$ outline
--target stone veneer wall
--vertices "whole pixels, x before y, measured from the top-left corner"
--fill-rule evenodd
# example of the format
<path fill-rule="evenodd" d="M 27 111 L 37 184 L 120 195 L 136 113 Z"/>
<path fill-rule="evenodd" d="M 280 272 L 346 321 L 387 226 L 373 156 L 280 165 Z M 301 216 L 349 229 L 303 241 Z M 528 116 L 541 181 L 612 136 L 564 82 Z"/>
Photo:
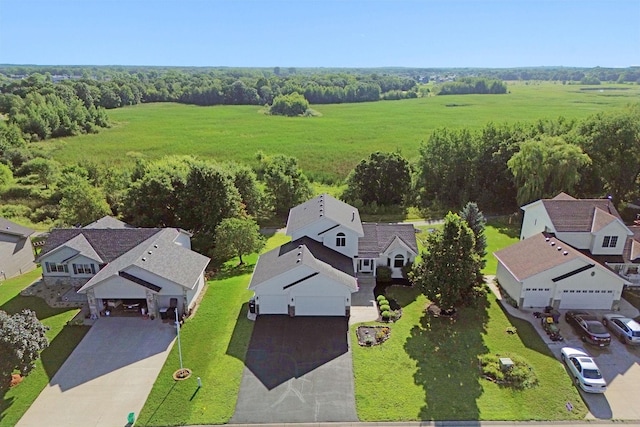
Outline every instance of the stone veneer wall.
<path fill-rule="evenodd" d="M 69 285 L 75 288 L 80 288 L 90 280 L 90 277 L 84 278 L 71 277 L 49 276 L 43 276 L 42 280 L 46 286 L 65 285 Z"/>

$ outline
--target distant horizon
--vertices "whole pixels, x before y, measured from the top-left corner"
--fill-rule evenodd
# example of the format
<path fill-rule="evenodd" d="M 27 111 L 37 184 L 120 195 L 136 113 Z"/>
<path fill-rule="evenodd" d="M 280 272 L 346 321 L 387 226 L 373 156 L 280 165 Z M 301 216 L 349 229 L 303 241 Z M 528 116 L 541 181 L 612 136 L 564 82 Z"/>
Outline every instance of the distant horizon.
<path fill-rule="evenodd" d="M 0 64 L 78 64 L 96 66 L 272 68 L 277 66 L 287 68 L 490 68 L 494 69 L 543 67 L 529 64 L 572 64 L 555 66 L 570 68 L 627 68 L 640 65 L 640 0 L 281 0 L 0 0 Z"/>

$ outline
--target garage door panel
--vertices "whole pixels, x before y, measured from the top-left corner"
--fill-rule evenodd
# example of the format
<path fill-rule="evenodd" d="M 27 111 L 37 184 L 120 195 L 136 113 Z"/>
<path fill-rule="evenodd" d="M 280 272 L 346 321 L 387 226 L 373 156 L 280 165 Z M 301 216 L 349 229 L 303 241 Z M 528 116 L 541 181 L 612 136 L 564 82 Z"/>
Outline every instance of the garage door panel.
<path fill-rule="evenodd" d="M 288 314 L 288 295 L 258 295 L 257 302 L 260 314 Z"/>
<path fill-rule="evenodd" d="M 610 310 L 614 299 L 614 294 L 612 290 L 590 290 L 572 289 L 563 291 L 559 308 L 564 309 L 599 309 Z"/>
<path fill-rule="evenodd" d="M 549 305 L 551 298 L 551 287 L 536 287 L 538 288 L 530 287 L 524 289 L 523 296 L 523 306 L 528 308 L 533 307 L 544 307 Z"/>
<path fill-rule="evenodd" d="M 345 297 L 339 296 L 297 296 L 295 299 L 295 316 L 345 316 L 345 306 L 346 302 Z"/>

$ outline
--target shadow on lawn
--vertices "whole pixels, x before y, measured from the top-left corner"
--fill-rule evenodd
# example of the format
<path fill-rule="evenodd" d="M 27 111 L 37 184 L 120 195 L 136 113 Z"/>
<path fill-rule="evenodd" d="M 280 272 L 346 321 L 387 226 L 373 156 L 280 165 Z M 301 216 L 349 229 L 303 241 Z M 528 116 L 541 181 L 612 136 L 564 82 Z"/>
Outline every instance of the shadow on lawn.
<path fill-rule="evenodd" d="M 245 302 L 242 306 L 235 323 L 234 329 L 226 351 L 226 354 L 234 357 L 244 362 L 251 338 L 255 322 L 250 320 L 247 318 L 248 308 L 248 303 Z"/>
<path fill-rule="evenodd" d="M 542 354 L 546 355 L 555 359 L 555 357 L 547 345 L 540 337 L 534 326 L 529 321 L 511 316 L 500 301 L 496 297 L 495 301 L 511 324 L 516 328 L 516 332 L 521 341 L 526 347 Z"/>
<path fill-rule="evenodd" d="M 521 219 L 512 215 L 507 216 L 494 217 L 488 220 L 487 219 L 487 224 L 497 229 L 499 233 L 503 234 L 511 238 L 519 238 L 520 234 L 521 223 Z"/>
<path fill-rule="evenodd" d="M 245 264 L 229 266 L 231 265 L 226 264 L 210 279 L 214 281 L 223 280 L 242 275 L 252 273 L 255 266 L 255 263 L 245 263 Z"/>
<path fill-rule="evenodd" d="M 60 314 L 72 310 L 78 310 L 74 307 L 66 308 L 55 308 L 48 305 L 44 299 L 36 296 L 25 296 L 17 295 L 2 305 L 0 309 L 6 312 L 10 315 L 17 313 L 25 309 L 29 309 L 35 312 L 40 321 Z"/>
<path fill-rule="evenodd" d="M 480 415 L 477 401 L 482 394 L 481 375 L 478 366 L 478 357 L 489 352 L 483 340 L 488 320 L 488 301 L 483 298 L 478 306 L 459 309 L 457 319 L 453 321 L 443 318 L 436 318 L 426 314 L 420 319 L 420 325 L 414 326 L 405 344 L 405 350 L 417 363 L 418 368 L 414 376 L 414 382 L 425 389 L 425 404 L 418 415 L 420 420 L 478 420 Z"/>

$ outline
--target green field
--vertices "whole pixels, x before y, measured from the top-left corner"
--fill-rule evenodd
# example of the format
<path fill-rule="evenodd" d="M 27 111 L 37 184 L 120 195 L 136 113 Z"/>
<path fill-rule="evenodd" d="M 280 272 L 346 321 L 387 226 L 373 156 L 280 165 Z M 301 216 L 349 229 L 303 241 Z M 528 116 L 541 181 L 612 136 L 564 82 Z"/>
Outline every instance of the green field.
<path fill-rule="evenodd" d="M 294 118 L 263 115 L 259 106 L 225 106 L 203 107 L 170 103 L 138 105 L 109 111 L 113 126 L 96 134 L 73 137 L 49 142 L 54 149 L 52 156 L 63 163 L 76 162 L 115 165 L 132 164 L 135 152 L 152 159 L 171 154 L 189 154 L 223 161 L 232 160 L 251 164 L 257 151 L 261 150 L 268 154 L 282 153 L 297 157 L 303 169 L 312 180 L 330 182 L 343 179 L 358 161 L 374 151 L 399 151 L 407 158 L 417 158 L 420 141 L 426 140 L 434 129 L 445 127 L 479 129 L 489 122 L 530 122 L 538 119 L 563 117 L 580 119 L 597 112 L 621 107 L 640 99 L 640 85 L 605 85 L 595 90 L 583 90 L 583 86 L 546 83 L 510 84 L 510 93 L 503 95 L 469 95 L 429 97 L 398 101 L 350 104 L 313 105 L 322 117 Z"/>

